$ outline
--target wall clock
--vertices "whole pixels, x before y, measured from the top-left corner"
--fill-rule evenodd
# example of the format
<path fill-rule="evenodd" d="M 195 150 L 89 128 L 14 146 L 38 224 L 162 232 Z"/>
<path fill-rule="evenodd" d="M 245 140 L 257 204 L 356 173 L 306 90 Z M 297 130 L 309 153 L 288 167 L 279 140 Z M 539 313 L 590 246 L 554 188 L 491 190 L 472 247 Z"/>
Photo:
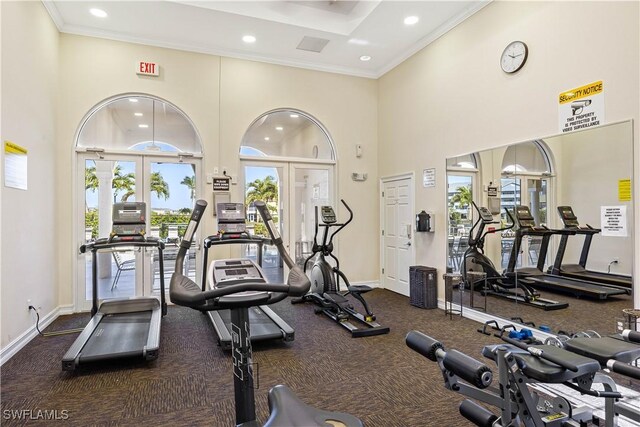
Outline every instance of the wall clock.
<path fill-rule="evenodd" d="M 507 73 L 515 73 L 523 67 L 528 57 L 528 47 L 524 42 L 518 41 L 513 41 L 503 51 L 500 62 L 502 70 Z"/>

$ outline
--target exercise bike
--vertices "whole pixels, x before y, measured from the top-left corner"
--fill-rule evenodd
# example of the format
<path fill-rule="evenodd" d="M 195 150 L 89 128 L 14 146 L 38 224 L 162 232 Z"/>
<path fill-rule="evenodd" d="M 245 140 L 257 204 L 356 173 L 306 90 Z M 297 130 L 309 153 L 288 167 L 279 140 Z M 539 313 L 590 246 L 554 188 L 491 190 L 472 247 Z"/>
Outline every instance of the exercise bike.
<path fill-rule="evenodd" d="M 492 262 L 484 253 L 484 243 L 487 235 L 504 231 L 514 228 L 515 220 L 507 208 L 503 208 L 511 223 L 499 229 L 492 228 L 484 229 L 488 226 L 500 223 L 493 220 L 493 215 L 486 207 L 478 207 L 472 200 L 472 204 L 479 216 L 469 232 L 468 247 L 463 256 L 460 271 L 465 283 L 471 285 L 468 272 L 482 272 L 486 274 L 486 278 L 480 279 L 473 283 L 472 289 L 479 291 L 484 295 L 491 295 L 504 298 L 524 304 L 543 309 L 546 311 L 562 309 L 568 307 L 568 303 L 559 302 L 547 299 L 541 298 L 539 293 L 525 283 L 518 281 L 517 276 L 511 277 L 499 273 Z"/>
<path fill-rule="evenodd" d="M 378 335 L 389 333 L 389 328 L 381 325 L 375 321 L 376 317 L 370 309 L 362 294 L 371 291 L 371 287 L 364 285 L 351 285 L 343 272 L 339 269 L 339 260 L 333 253 L 333 237 L 353 220 L 353 212 L 343 199 L 340 200 L 350 214 L 349 219 L 343 223 L 338 223 L 336 215 L 331 206 L 320 206 L 322 223 L 319 223 L 318 212 L 318 206 L 315 206 L 315 232 L 311 255 L 304 262 L 303 269 L 306 274 L 309 261 L 315 257 L 310 273 L 311 287 L 308 293 L 300 298 L 292 299 L 292 304 L 307 302 L 313 302 L 317 306 L 315 310 L 316 314 L 322 313 L 336 322 L 351 332 L 352 337 L 360 337 Z M 361 303 L 367 315 L 359 313 L 345 296 L 351 295 Z M 322 243 L 318 244 L 317 238 L 320 226 L 324 228 Z M 340 291 L 340 280 L 344 281 L 347 289 L 344 293 Z M 332 266 L 325 257 L 331 257 L 335 262 L 335 266 Z M 366 328 L 358 327 L 349 320 L 355 320 Z M 334 232 L 330 232 L 331 228 L 336 228 Z"/>
<path fill-rule="evenodd" d="M 207 205 L 205 200 L 197 200 L 184 236 L 180 244 L 175 263 L 176 267 L 170 282 L 170 299 L 174 304 L 187 307 L 203 312 L 229 309 L 231 313 L 231 329 L 233 333 L 232 348 L 236 427 L 258 427 L 254 389 L 253 357 L 250 336 L 249 310 L 257 306 L 273 304 L 289 296 L 299 296 L 308 291 L 310 284 L 309 279 L 292 260 L 284 247 L 282 239 L 274 225 L 265 203 L 257 200 L 254 205 L 261 216 L 275 246 L 284 262 L 290 269 L 286 283 L 268 283 L 261 279 L 257 280 L 242 268 L 229 269 L 223 273 L 229 280 L 218 282 L 211 290 L 204 290 L 189 278 L 182 274 L 184 259 Z M 283 385 L 277 385 L 268 392 L 270 416 L 263 427 L 324 427 L 328 426 L 351 427 L 364 427 L 361 420 L 349 414 L 316 409 L 302 402 L 291 389 Z"/>

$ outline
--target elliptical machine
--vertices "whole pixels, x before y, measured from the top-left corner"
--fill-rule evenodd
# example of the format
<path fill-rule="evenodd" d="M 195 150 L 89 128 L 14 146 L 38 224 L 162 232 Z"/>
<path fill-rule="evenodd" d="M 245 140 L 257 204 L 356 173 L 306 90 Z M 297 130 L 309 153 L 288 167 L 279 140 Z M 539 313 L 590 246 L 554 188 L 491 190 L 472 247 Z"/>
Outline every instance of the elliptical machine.
<path fill-rule="evenodd" d="M 381 325 L 375 321 L 376 317 L 370 309 L 362 294 L 371 291 L 371 287 L 364 285 L 351 285 L 343 272 L 339 268 L 339 260 L 333 253 L 333 237 L 353 220 L 353 212 L 342 198 L 342 203 L 349 212 L 349 219 L 343 223 L 338 223 L 336 215 L 331 206 L 320 206 L 322 223 L 319 223 L 318 212 L 318 206 L 315 206 L 315 232 L 311 255 L 305 260 L 303 268 L 306 274 L 308 262 L 315 256 L 315 260 L 311 268 L 311 287 L 308 293 L 300 298 L 292 299 L 292 304 L 307 302 L 312 302 L 317 305 L 315 310 L 316 314 L 323 313 L 330 318 L 351 332 L 353 338 L 385 334 L 389 332 L 389 328 Z M 366 315 L 357 312 L 346 296 L 351 295 L 359 301 L 365 309 Z M 317 237 L 320 226 L 324 228 L 322 243 L 318 244 Z M 349 321 L 351 317 L 367 328 L 359 328 Z M 340 279 L 346 284 L 347 292 L 340 292 Z M 325 257 L 331 257 L 335 262 L 335 267 L 328 262 Z M 331 227 L 337 227 L 336 231 L 330 232 Z"/>
<path fill-rule="evenodd" d="M 568 303 L 559 302 L 547 299 L 541 298 L 539 293 L 522 281 L 518 281 L 517 276 L 510 277 L 499 273 L 492 262 L 484 253 L 484 243 L 487 235 L 496 233 L 511 229 L 515 226 L 515 220 L 507 208 L 503 208 L 509 219 L 510 224 L 504 227 L 496 229 L 492 228 L 484 229 L 489 225 L 500 223 L 493 220 L 493 215 L 486 207 L 478 207 L 472 200 L 472 204 L 479 216 L 469 232 L 468 248 L 463 255 L 460 272 L 465 282 L 471 285 L 467 276 L 470 271 L 486 273 L 486 279 L 481 279 L 473 283 L 473 289 L 479 291 L 484 295 L 492 295 L 504 298 L 524 304 L 544 309 L 546 311 L 562 309 L 568 307 Z M 473 234 L 477 226 L 477 232 Z"/>

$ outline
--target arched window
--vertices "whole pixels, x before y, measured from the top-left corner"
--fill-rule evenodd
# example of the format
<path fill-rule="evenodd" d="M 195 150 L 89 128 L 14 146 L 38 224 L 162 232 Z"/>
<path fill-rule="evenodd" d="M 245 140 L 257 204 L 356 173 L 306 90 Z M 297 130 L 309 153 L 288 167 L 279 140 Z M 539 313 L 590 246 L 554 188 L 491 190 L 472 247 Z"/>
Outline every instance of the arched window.
<path fill-rule="evenodd" d="M 513 145 L 508 147 L 504 155 L 501 170 L 503 174 L 508 174 L 546 175 L 551 174 L 552 170 L 551 163 L 545 147 L 541 141 L 531 141 Z"/>
<path fill-rule="evenodd" d="M 476 154 L 473 153 L 466 155 L 449 158 L 447 160 L 447 170 L 466 169 L 472 169 L 476 170 L 479 169 L 479 163 Z"/>
<path fill-rule="evenodd" d="M 84 119 L 79 130 L 76 145 L 77 149 L 98 148 L 108 151 L 132 151 L 153 152 L 202 153 L 201 139 L 195 127 L 189 118 L 179 108 L 164 100 L 149 95 L 139 94 L 126 94 L 111 98 L 97 105 Z"/>
<path fill-rule="evenodd" d="M 263 158 L 268 157 L 302 159 L 316 159 L 330 161 L 336 161 L 334 145 L 328 132 L 320 122 L 307 113 L 294 109 L 278 109 L 267 112 L 260 116 L 250 125 L 241 142 L 240 152 L 241 157 Z"/>

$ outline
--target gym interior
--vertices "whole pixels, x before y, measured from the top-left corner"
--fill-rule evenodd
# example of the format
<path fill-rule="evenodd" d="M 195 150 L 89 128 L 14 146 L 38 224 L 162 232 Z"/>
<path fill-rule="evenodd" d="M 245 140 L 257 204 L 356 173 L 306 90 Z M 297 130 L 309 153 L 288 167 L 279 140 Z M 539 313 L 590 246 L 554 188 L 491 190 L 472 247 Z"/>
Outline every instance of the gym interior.
<path fill-rule="evenodd" d="M 495 1 L 434 2 L 339 1 L 281 2 L 129 2 L 1 1 L 1 213 L 0 217 L 1 423 L 8 426 L 34 424 L 100 425 L 319 426 L 526 426 L 640 425 L 640 298 L 639 283 L 640 174 L 640 1 L 513 2 Z"/>

